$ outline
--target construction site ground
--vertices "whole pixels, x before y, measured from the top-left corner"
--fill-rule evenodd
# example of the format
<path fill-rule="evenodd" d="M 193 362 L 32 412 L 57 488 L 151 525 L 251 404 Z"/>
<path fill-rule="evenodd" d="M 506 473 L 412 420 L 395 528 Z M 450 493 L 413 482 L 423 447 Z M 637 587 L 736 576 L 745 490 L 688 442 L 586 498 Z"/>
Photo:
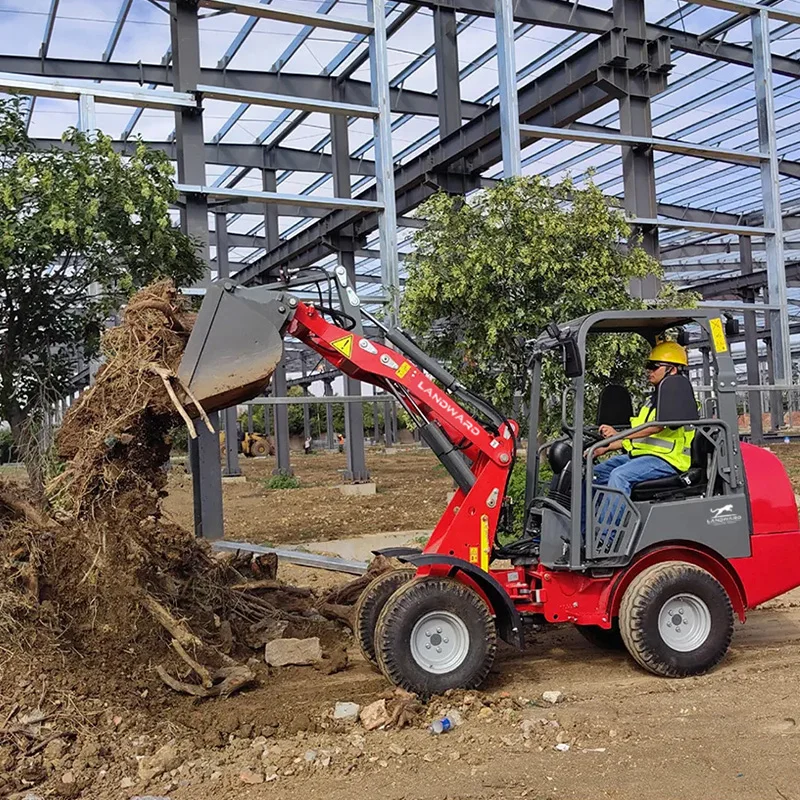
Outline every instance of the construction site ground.
<path fill-rule="evenodd" d="M 2 678 L 2 709 L 44 697 L 51 708 L 55 697 L 63 715 L 80 716 L 80 744 L 54 738 L 34 755 L 31 766 L 57 777 L 55 788 L 29 797 L 131 798 L 145 795 L 182 800 L 262 800 L 352 800 L 353 796 L 390 800 L 459 800 L 469 798 L 648 798 L 666 800 L 688 797 L 800 800 L 800 591 L 795 591 L 752 613 L 746 625 L 737 627 L 730 654 L 712 674 L 686 680 L 666 680 L 642 672 L 625 653 L 600 652 L 567 625 L 532 631 L 524 654 L 502 646 L 494 669 L 481 691 L 455 692 L 412 711 L 407 728 L 368 731 L 359 723 L 334 722 L 330 717 L 336 702 L 354 702 L 364 706 L 384 698 L 396 704 L 390 685 L 359 654 L 350 634 L 343 631 L 323 647 L 345 643 L 350 664 L 331 676 L 310 667 L 256 668 L 258 685 L 225 699 L 198 700 L 170 692 L 149 669 L 119 670 L 119 657 L 111 665 L 72 662 L 54 682 L 52 670 Z M 340 454 L 293 455 L 301 489 L 265 490 L 260 482 L 271 474 L 272 460 L 245 461 L 246 482 L 225 484 L 227 537 L 282 544 L 433 526 L 442 508 L 451 482 L 428 453 L 414 452 L 385 455 L 374 452 L 368 458 L 379 492 L 372 498 L 343 498 L 335 487 L 345 459 Z M 190 524 L 191 484 L 178 464 L 172 472 L 167 510 L 179 523 Z M 281 564 L 280 579 L 321 590 L 348 579 L 344 576 Z M 800 482 L 800 445 L 774 448 L 791 472 L 796 491 Z M 447 711 L 461 723 L 449 733 L 432 737 L 426 723 Z M 561 691 L 560 702 L 550 705 L 541 694 Z M 0 775 L 5 754 L 0 746 Z"/>

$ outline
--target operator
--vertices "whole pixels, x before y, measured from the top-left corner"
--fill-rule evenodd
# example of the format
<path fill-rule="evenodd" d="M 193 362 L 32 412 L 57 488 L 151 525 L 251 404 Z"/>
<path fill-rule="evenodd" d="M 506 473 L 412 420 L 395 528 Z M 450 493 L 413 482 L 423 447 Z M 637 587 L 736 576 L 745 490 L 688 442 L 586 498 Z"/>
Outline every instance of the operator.
<path fill-rule="evenodd" d="M 593 472 L 593 484 L 617 489 L 629 496 L 634 485 L 644 481 L 668 476 L 688 470 L 691 464 L 690 446 L 695 432 L 683 427 L 674 428 L 652 425 L 594 451 L 596 456 L 615 451 L 625 451 L 595 465 Z M 655 419 L 657 411 L 656 402 L 658 385 L 668 376 L 687 373 L 688 359 L 685 348 L 675 342 L 662 342 L 653 347 L 646 365 L 647 379 L 654 390 L 637 415 L 629 422 L 633 428 Z M 599 431 L 606 438 L 616 435 L 618 431 L 610 425 L 601 425 Z"/>

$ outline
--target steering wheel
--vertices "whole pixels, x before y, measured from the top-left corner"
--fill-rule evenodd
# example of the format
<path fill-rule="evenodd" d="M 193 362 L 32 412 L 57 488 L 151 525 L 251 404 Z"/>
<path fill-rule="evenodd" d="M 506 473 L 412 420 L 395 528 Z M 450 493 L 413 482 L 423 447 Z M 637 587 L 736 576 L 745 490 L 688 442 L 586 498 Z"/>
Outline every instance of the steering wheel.
<path fill-rule="evenodd" d="M 583 433 L 584 441 L 592 444 L 606 438 L 600 433 L 599 426 L 593 425 L 587 425 L 583 427 Z M 574 433 L 574 428 L 566 424 L 562 424 L 562 431 L 571 437 Z"/>

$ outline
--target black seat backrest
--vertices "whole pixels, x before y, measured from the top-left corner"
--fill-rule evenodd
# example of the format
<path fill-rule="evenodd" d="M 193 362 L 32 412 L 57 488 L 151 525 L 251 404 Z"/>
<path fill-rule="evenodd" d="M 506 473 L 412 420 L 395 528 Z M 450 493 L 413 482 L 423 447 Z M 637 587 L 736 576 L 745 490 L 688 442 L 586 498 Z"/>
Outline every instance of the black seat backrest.
<path fill-rule="evenodd" d="M 700 418 L 696 400 L 691 384 L 687 376 L 681 374 L 668 376 L 662 380 L 658 387 L 657 400 L 656 421 L 663 423 L 684 420 L 696 420 Z"/>
<path fill-rule="evenodd" d="M 691 444 L 691 467 L 706 470 L 708 466 L 708 461 L 713 449 L 713 445 L 705 435 L 699 430 L 695 430 L 695 434 Z"/>
<path fill-rule="evenodd" d="M 627 429 L 630 425 L 630 419 L 634 416 L 632 400 L 630 393 L 626 387 L 614 384 L 609 384 L 603 388 L 599 398 L 596 425 L 610 425 L 618 429 Z"/>

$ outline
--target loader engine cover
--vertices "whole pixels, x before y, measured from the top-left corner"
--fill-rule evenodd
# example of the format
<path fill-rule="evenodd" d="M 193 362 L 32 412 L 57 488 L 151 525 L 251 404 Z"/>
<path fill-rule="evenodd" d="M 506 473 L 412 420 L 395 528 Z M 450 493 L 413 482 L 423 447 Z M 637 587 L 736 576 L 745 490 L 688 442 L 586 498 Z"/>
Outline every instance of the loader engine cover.
<path fill-rule="evenodd" d="M 230 280 L 214 281 L 207 290 L 178 371 L 179 378 L 190 390 L 208 413 L 233 406 L 262 394 L 283 355 L 283 335 L 297 303 L 283 292 L 261 287 L 242 288 Z M 190 403 L 186 409 L 193 414 Z"/>

